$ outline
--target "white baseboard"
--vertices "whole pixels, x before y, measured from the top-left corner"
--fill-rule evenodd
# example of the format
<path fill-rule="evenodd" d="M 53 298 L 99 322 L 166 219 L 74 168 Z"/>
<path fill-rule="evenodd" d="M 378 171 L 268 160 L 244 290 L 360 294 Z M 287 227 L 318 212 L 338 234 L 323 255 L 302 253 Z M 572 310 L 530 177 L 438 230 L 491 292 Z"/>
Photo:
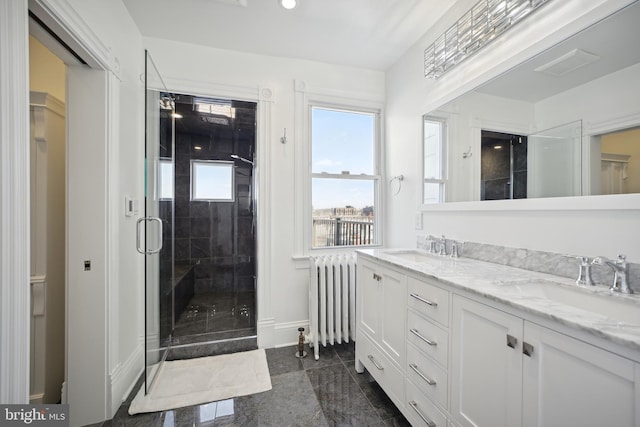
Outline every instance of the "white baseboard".
<path fill-rule="evenodd" d="M 144 346 L 139 344 L 124 362 L 119 364 L 109 376 L 109 380 L 111 393 L 109 418 L 113 417 L 134 386 L 138 379 L 144 368 Z"/>
<path fill-rule="evenodd" d="M 43 403 L 44 393 L 40 393 L 38 394 L 34 394 L 29 396 L 29 404 L 41 404 Z"/>
<path fill-rule="evenodd" d="M 274 333 L 275 319 L 264 319 L 257 322 L 257 344 L 259 348 L 270 348 L 274 347 Z"/>
<path fill-rule="evenodd" d="M 279 323 L 274 325 L 273 330 L 273 343 L 272 347 L 282 347 L 292 345 L 296 345 L 298 342 L 298 337 L 299 333 L 298 328 L 303 327 L 305 328 L 304 335 L 306 336 L 309 331 L 309 319 L 296 321 Z"/>

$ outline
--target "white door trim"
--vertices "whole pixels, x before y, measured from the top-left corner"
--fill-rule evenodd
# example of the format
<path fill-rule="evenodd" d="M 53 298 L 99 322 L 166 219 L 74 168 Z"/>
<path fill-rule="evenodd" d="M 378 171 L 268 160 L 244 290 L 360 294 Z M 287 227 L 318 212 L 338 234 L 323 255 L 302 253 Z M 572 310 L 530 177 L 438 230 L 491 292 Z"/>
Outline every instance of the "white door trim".
<path fill-rule="evenodd" d="M 29 314 L 30 310 L 29 287 L 29 225 L 29 109 L 27 0 L 0 0 L 0 350 L 0 403 L 29 403 Z"/>

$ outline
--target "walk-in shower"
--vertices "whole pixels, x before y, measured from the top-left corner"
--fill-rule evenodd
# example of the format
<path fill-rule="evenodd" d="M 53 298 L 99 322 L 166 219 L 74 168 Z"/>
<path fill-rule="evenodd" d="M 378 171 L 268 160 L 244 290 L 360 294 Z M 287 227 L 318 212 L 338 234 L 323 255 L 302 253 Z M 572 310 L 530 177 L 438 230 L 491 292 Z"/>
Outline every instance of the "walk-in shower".
<path fill-rule="evenodd" d="M 255 293 L 256 289 L 256 226 L 254 191 L 254 157 L 256 137 L 256 103 L 215 99 L 174 93 L 176 115 L 175 126 L 174 200 L 175 210 L 173 237 L 174 255 L 173 326 L 169 359 L 202 356 L 255 347 L 256 341 Z"/>

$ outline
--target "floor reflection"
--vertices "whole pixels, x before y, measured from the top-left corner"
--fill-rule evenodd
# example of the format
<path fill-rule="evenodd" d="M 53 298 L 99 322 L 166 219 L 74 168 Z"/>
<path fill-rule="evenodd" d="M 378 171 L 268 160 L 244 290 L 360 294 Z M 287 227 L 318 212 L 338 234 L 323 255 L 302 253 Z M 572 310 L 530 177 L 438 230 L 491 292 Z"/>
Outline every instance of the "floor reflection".
<path fill-rule="evenodd" d="M 296 346 L 265 350 L 273 388 L 266 392 L 162 412 L 129 416 L 127 412 L 131 397 L 126 401 L 113 419 L 105 423 L 104 427 L 116 426 L 120 427 L 145 426 L 170 427 L 269 426 L 410 426 L 405 418 L 368 373 L 357 374 L 354 365 L 355 352 L 353 343 L 320 348 L 320 360 L 316 361 L 313 357 L 299 359 L 295 357 Z"/>

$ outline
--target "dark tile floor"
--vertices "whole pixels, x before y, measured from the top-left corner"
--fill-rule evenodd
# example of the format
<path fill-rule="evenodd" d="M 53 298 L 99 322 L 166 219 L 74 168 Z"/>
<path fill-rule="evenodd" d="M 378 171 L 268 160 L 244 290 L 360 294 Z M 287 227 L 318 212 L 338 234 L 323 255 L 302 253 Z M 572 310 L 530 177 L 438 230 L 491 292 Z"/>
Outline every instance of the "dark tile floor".
<path fill-rule="evenodd" d="M 122 405 L 113 419 L 104 423 L 102 427 L 141 426 L 161 426 L 172 427 L 193 426 L 197 427 L 228 426 L 404 426 L 410 425 L 382 390 L 368 373 L 357 374 L 354 365 L 354 344 L 344 344 L 327 348 L 321 347 L 320 360 L 315 361 L 312 353 L 302 360 L 295 357 L 295 346 L 265 350 L 273 388 L 266 392 L 200 405 L 162 412 L 129 416 L 127 412 L 132 398 L 139 386 L 135 388 L 133 393 Z"/>

